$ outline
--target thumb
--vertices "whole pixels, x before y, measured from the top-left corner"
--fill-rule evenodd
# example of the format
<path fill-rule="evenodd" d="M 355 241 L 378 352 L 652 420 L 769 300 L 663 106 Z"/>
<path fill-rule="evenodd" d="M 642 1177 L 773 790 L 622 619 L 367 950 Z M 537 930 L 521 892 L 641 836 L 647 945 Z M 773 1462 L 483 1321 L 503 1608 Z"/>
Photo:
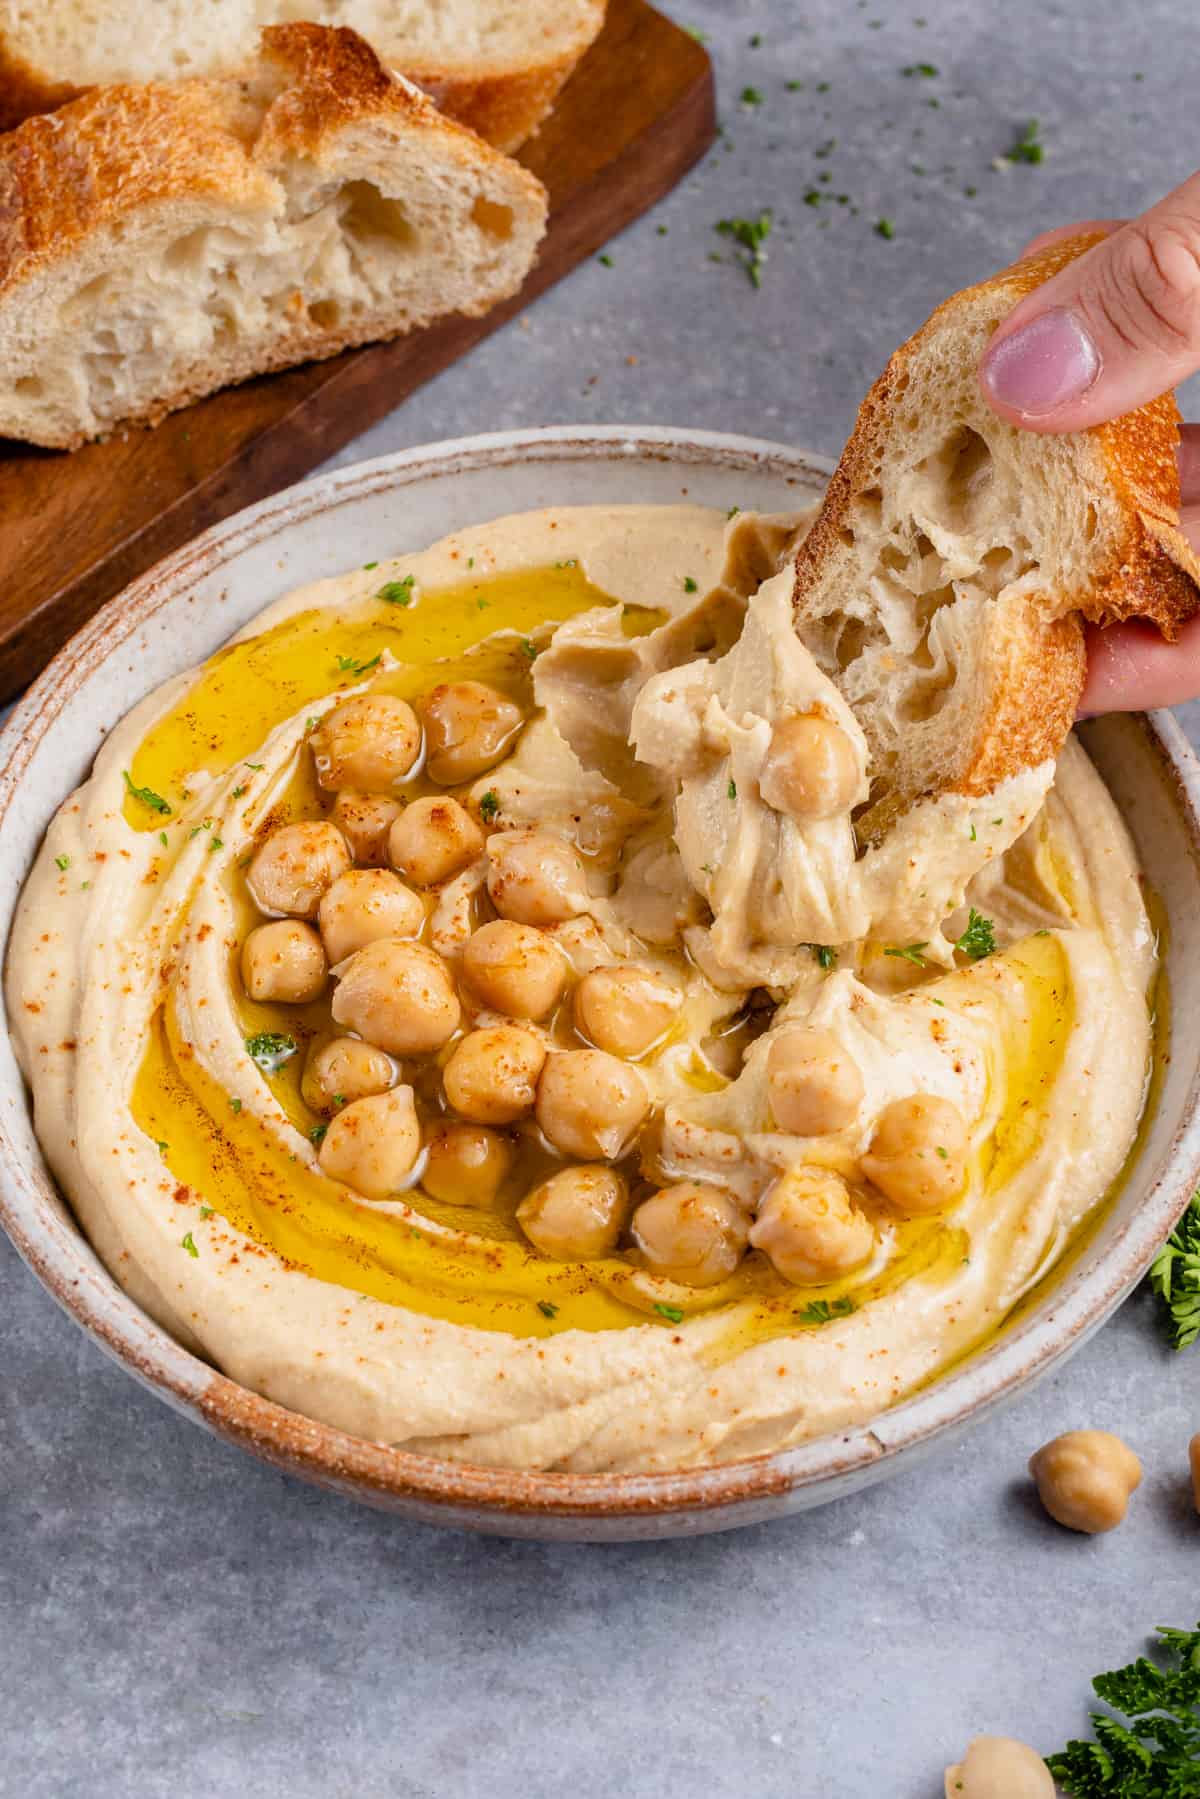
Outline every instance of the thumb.
<path fill-rule="evenodd" d="M 1130 221 L 1026 297 L 996 331 L 981 362 L 980 381 L 985 396 L 1000 415 L 1019 426 L 1044 431 L 1074 431 L 1112 419 L 1170 390 L 1200 367 L 1200 174 L 1196 174 L 1137 220 Z"/>

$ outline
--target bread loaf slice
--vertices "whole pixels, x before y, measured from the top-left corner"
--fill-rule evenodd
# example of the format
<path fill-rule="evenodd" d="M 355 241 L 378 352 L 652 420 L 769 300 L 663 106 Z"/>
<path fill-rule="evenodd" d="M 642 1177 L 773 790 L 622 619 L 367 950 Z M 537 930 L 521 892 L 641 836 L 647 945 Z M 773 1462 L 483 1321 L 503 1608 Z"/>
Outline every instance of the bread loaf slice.
<path fill-rule="evenodd" d="M 1179 530 L 1178 411 L 1170 394 L 1107 425 L 1065 437 L 1016 430 L 994 415 L 977 386 L 978 362 L 993 331 L 1019 300 L 1097 240 L 1094 235 L 1070 238 L 949 299 L 894 356 L 865 399 L 819 513 L 796 557 L 795 616 L 798 633 L 850 705 L 868 737 L 872 793 L 858 824 L 860 840 L 873 843 L 917 799 L 945 792 L 984 795 L 1006 777 L 1055 757 L 1073 724 L 1084 675 L 1083 619 L 1099 623 L 1144 616 L 1170 639 L 1200 605 L 1200 566 Z"/>
<path fill-rule="evenodd" d="M 69 448 L 132 421 L 154 421 L 194 398 L 260 373 L 400 333 L 453 312 L 477 315 L 520 288 L 545 227 L 545 191 L 525 169 L 440 115 L 427 97 L 387 73 L 367 44 L 352 32 L 298 23 L 265 30 L 259 60 L 243 78 L 97 88 L 51 115 L 30 119 L 0 142 L 0 435 Z"/>
<path fill-rule="evenodd" d="M 353 28 L 371 43 L 387 66 L 401 71 L 430 92 L 444 111 L 507 151 L 522 143 L 548 113 L 564 81 L 601 29 L 606 0 L 198 0 L 25 0 L 7 0 L 0 22 L 0 129 L 8 129 L 33 113 L 52 110 L 93 86 L 236 74 L 254 62 L 260 28 L 299 20 Z"/>

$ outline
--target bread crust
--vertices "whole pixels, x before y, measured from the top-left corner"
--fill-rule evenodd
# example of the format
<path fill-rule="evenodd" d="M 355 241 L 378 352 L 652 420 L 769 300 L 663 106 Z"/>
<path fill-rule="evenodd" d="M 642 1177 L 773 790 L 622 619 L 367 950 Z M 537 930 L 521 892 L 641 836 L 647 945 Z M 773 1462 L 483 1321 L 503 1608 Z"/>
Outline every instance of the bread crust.
<path fill-rule="evenodd" d="M 976 796 L 991 790 L 999 781 L 1057 755 L 1073 723 L 1086 672 L 1081 617 L 1099 625 L 1134 617 L 1150 620 L 1171 641 L 1200 607 L 1200 564 L 1179 528 L 1178 409 L 1170 393 L 1131 413 L 1068 440 L 1114 499 L 1123 525 L 1113 551 L 1084 591 L 1022 595 L 1019 615 L 990 619 L 983 716 L 973 744 L 963 746 L 961 765 L 943 789 Z M 865 398 L 819 512 L 796 557 L 795 603 L 798 627 L 803 635 L 805 597 L 829 562 L 842 550 L 855 502 L 877 483 L 893 409 L 904 394 L 913 360 L 948 323 L 982 302 L 994 315 L 993 330 L 1021 299 L 1101 240 L 1104 234 L 1092 233 L 1065 240 L 944 301 L 915 336 L 897 350 Z"/>
<path fill-rule="evenodd" d="M 559 55 L 508 67 L 477 61 L 451 64 L 412 57 L 400 58 L 402 74 L 425 90 L 444 114 L 469 128 L 501 151 L 511 153 L 534 134 L 552 109 L 561 89 L 603 28 L 608 0 L 588 0 L 587 12 L 570 47 Z M 57 79 L 28 62 L 0 28 L 0 132 L 9 131 L 31 116 L 51 112 L 96 88 Z M 228 78 L 225 70 L 212 79 Z"/>
<path fill-rule="evenodd" d="M 269 217 L 279 200 L 273 169 L 305 157 L 318 167 L 345 127 L 385 121 L 436 137 L 439 154 L 477 176 L 490 170 L 503 176 L 505 196 L 545 218 L 546 192 L 532 174 L 441 113 L 420 90 L 389 75 L 365 41 L 349 30 L 298 23 L 265 28 L 256 80 L 278 78 L 266 102 L 251 94 L 251 76 L 94 88 L 53 113 L 28 119 L 0 140 L 0 302 L 19 299 L 25 284 L 79 255 L 96 236 L 129 225 L 134 233 L 182 202 L 201 213 L 209 202 L 218 221 L 236 209 Z M 402 328 L 391 318 L 366 314 L 325 329 L 314 326 L 297 294 L 296 330 L 271 347 L 199 361 L 183 374 L 176 388 L 114 425 L 159 421 L 168 412 L 219 387 L 309 359 L 329 358 L 352 346 L 393 336 Z M 56 448 L 78 448 L 91 434 L 80 431 L 37 440 Z M 502 295 L 495 293 L 459 310 L 476 315 Z"/>

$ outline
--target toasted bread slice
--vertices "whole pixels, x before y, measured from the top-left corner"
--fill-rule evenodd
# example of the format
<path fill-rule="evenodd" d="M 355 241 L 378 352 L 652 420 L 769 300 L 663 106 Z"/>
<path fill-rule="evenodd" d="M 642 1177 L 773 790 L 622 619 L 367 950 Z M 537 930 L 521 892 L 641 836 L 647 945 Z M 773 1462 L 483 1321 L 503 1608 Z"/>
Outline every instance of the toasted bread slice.
<path fill-rule="evenodd" d="M 443 110 L 506 151 L 519 146 L 541 123 L 570 72 L 597 35 L 604 20 L 605 0 L 406 0 L 203 0 L 155 0 L 148 6 L 138 0 L 10 0 L 0 20 L 0 129 L 10 129 L 28 115 L 52 110 L 94 86 L 235 74 L 254 63 L 260 28 L 298 20 L 353 28 L 371 43 L 387 66 L 399 70 L 431 92 Z"/>
<path fill-rule="evenodd" d="M 386 73 L 368 44 L 351 32 L 298 23 L 266 29 L 260 59 L 243 79 L 98 88 L 48 117 L 29 119 L 0 143 L 0 434 L 68 448 L 132 421 L 153 421 L 198 396 L 258 374 L 406 331 L 452 312 L 478 315 L 519 288 L 534 258 L 545 220 L 545 191 L 526 170 L 441 115 L 422 93 Z"/>
<path fill-rule="evenodd" d="M 976 368 L 992 332 L 1021 298 L 1098 240 L 1080 235 L 947 300 L 894 356 L 865 399 L 819 513 L 796 558 L 795 614 L 798 633 L 856 713 L 870 747 L 872 787 L 859 835 L 872 842 L 916 799 L 947 791 L 976 796 L 1058 754 L 1073 723 L 1084 676 L 1083 620 L 1149 619 L 1171 638 L 1200 605 L 1200 566 L 1179 530 L 1178 411 L 1171 395 L 1089 432 L 1057 437 L 1014 429 L 994 415 L 979 391 Z"/>

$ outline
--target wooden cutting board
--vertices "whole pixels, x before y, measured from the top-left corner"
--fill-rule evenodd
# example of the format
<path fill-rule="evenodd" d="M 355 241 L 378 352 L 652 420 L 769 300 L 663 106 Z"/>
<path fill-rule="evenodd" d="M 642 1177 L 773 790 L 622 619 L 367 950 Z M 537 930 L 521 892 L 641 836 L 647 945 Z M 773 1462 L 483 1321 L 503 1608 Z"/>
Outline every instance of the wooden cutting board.
<path fill-rule="evenodd" d="M 12 698 L 97 608 L 156 561 L 213 523 L 296 480 L 378 420 L 666 194 L 714 140 L 715 108 L 710 60 L 697 41 L 641 0 L 610 0 L 605 29 L 563 91 L 554 113 L 520 156 L 549 188 L 552 215 L 537 265 L 520 295 L 480 320 L 454 319 L 396 341 L 244 384 L 174 414 L 153 431 L 138 429 L 68 455 L 0 441 L 0 702 Z"/>

